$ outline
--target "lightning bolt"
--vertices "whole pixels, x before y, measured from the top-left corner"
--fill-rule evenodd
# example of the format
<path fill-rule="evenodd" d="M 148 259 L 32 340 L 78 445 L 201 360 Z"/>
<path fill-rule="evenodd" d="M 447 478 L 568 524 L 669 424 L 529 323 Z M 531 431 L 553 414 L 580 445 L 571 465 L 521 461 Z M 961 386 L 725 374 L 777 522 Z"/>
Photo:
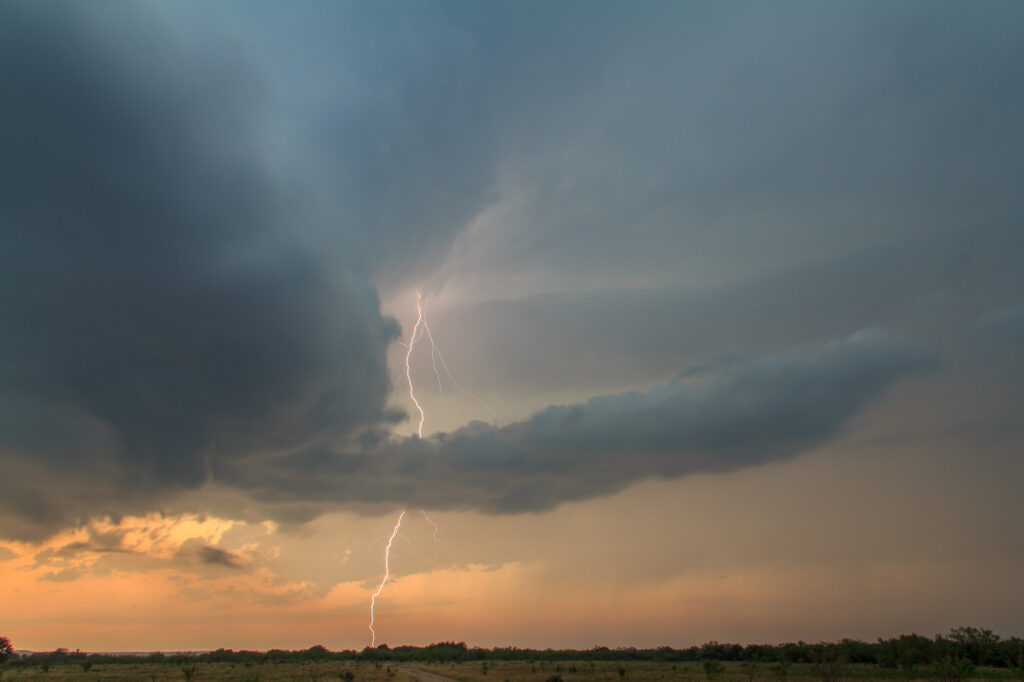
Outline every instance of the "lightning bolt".
<path fill-rule="evenodd" d="M 434 561 L 436 566 L 438 562 L 438 544 L 441 542 L 439 538 L 439 526 L 430 518 L 425 510 L 421 510 L 421 512 L 426 521 L 433 527 L 433 536 L 434 544 L 433 548 L 434 552 Z"/>
<path fill-rule="evenodd" d="M 411 359 L 417 340 L 426 334 L 431 347 L 431 359 L 439 390 L 443 402 L 444 394 L 442 377 L 438 363 L 439 359 L 450 385 L 459 391 L 477 400 L 495 417 L 494 412 L 483 399 L 460 386 L 454 379 L 442 353 L 435 342 L 424 313 L 421 294 L 416 292 L 417 319 L 409 339 L 405 356 L 405 373 L 409 389 L 409 395 L 419 414 L 419 421 L 417 427 L 417 436 L 422 439 L 425 413 L 415 394 L 414 384 L 411 375 Z M 370 604 L 370 619 L 369 628 L 371 635 L 371 647 L 375 646 L 374 613 L 375 601 L 390 579 L 390 553 L 393 542 L 397 535 L 406 512 L 404 508 L 400 513 L 385 548 L 385 571 L 383 579 L 371 597 Z M 425 510 L 421 510 L 422 515 L 433 528 L 436 556 L 436 545 L 439 541 L 439 527 L 427 514 Z"/>
<path fill-rule="evenodd" d="M 428 516 L 426 510 L 421 510 L 422 514 L 427 521 L 433 528 L 433 538 L 436 544 L 439 540 L 438 536 L 439 530 L 438 525 Z"/>
<path fill-rule="evenodd" d="M 447 411 L 447 405 L 445 401 L 445 394 L 441 374 L 438 365 L 437 360 L 440 353 L 434 341 L 428 325 L 424 316 L 424 327 L 431 345 L 431 357 L 432 367 L 436 377 L 440 396 L 443 408 Z M 442 363 L 445 361 L 441 357 Z"/>
<path fill-rule="evenodd" d="M 443 368 L 448 381 L 456 390 L 476 400 L 489 411 L 493 419 L 497 415 L 484 399 L 464 388 L 456 382 L 446 361 L 440 349 L 433 338 L 431 330 L 422 309 L 420 294 L 417 292 L 417 308 L 419 316 L 417 324 L 421 324 L 431 346 L 431 358 L 434 371 L 438 381 L 439 390 L 443 399 L 444 394 L 441 376 L 437 363 L 438 358 Z M 409 353 L 406 355 L 407 380 L 409 377 Z M 412 390 L 410 378 L 410 391 Z"/>
<path fill-rule="evenodd" d="M 417 291 L 417 307 L 418 317 L 413 329 L 407 348 L 407 352 L 405 358 L 405 371 L 409 389 L 409 394 L 418 411 L 420 416 L 417 431 L 418 436 L 422 439 L 422 432 L 425 419 L 425 414 L 420 404 L 415 396 L 413 383 L 411 377 L 410 360 L 420 328 L 424 321 L 420 294 Z"/>
<path fill-rule="evenodd" d="M 389 565 L 390 553 L 393 542 L 398 533 L 402 520 L 407 511 L 402 510 L 385 547 L 385 573 L 383 578 L 375 593 L 371 596 L 369 629 L 371 633 L 371 647 L 375 646 L 374 615 L 375 600 L 381 593 L 385 585 L 390 580 L 390 570 Z"/>
<path fill-rule="evenodd" d="M 418 317 L 407 345 L 407 352 L 405 356 L 405 371 L 409 389 L 409 394 L 419 413 L 419 421 L 417 429 L 418 436 L 422 439 L 422 431 L 425 418 L 424 410 L 416 398 L 411 375 L 410 360 L 420 328 L 424 321 L 420 294 L 417 291 L 417 309 Z M 370 619 L 369 628 L 371 635 L 371 647 L 375 645 L 374 615 L 375 601 L 390 578 L 390 553 L 393 542 L 398 533 L 402 521 L 407 511 L 403 509 L 400 514 L 385 548 L 385 574 L 376 591 L 371 595 L 370 606 Z"/>

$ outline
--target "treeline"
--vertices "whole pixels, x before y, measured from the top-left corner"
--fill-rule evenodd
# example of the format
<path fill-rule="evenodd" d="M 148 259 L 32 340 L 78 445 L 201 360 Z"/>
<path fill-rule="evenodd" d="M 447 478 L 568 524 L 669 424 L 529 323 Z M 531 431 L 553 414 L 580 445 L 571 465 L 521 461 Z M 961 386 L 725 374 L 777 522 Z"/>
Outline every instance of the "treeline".
<path fill-rule="evenodd" d="M 434 662 L 500 661 L 571 661 L 730 662 L 789 664 L 837 661 L 853 664 L 872 664 L 884 668 L 914 669 L 918 666 L 936 665 L 953 661 L 976 666 L 1024 668 L 1024 640 L 1018 637 L 1002 638 L 991 630 L 972 627 L 960 627 L 933 638 L 912 634 L 869 642 L 847 639 L 837 642 L 765 644 L 740 645 L 715 642 L 679 649 L 666 646 L 646 649 L 597 647 L 586 650 L 523 649 L 514 647 L 483 648 L 469 647 L 463 642 L 437 642 L 424 647 L 404 646 L 390 648 L 386 645 L 360 650 L 331 651 L 319 645 L 303 650 L 236 651 L 229 649 L 200 653 L 129 655 L 92 654 L 64 649 L 13 657 L 7 665 L 91 664 L 155 662 L 176 663 L 227 662 L 239 664 L 299 663 L 307 661 Z"/>

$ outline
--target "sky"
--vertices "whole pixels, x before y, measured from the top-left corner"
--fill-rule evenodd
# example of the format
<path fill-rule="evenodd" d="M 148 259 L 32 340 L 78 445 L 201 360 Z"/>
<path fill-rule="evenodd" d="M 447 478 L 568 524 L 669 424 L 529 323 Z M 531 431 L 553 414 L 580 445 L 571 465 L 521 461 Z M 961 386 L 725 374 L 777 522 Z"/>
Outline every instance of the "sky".
<path fill-rule="evenodd" d="M 18 649 L 117 651 L 367 647 L 371 595 L 377 590 L 374 643 L 586 648 L 934 635 L 965 624 L 1024 635 L 1024 495 L 1024 206 L 1019 189 L 1024 173 L 1024 6 L 1017 2 L 378 2 L 4 2 L 0 11 L 0 519 L 0 630 Z M 385 544 L 400 519 L 385 572 Z"/>

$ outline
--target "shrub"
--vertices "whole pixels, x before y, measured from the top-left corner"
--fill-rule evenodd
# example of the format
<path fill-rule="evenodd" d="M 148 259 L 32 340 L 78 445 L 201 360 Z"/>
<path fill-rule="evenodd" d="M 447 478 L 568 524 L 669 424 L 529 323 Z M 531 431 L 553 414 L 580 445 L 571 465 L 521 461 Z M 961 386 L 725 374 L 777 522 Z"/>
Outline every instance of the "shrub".
<path fill-rule="evenodd" d="M 975 667 L 971 660 L 965 657 L 952 656 L 948 656 L 933 663 L 932 670 L 933 676 L 941 682 L 961 682 L 966 679 L 970 678 L 974 671 Z"/>
<path fill-rule="evenodd" d="M 1017 679 L 1024 682 L 1024 650 L 1018 650 L 1006 654 L 1006 662 L 1007 666 L 1014 674 Z"/>
<path fill-rule="evenodd" d="M 813 668 L 817 676 L 821 678 L 824 682 L 834 682 L 839 679 L 845 663 L 844 659 L 833 650 L 829 649 L 817 651 L 812 653 Z"/>
<path fill-rule="evenodd" d="M 702 662 L 704 673 L 707 679 L 711 680 L 724 672 L 724 666 L 720 661 L 708 659 L 704 659 Z"/>

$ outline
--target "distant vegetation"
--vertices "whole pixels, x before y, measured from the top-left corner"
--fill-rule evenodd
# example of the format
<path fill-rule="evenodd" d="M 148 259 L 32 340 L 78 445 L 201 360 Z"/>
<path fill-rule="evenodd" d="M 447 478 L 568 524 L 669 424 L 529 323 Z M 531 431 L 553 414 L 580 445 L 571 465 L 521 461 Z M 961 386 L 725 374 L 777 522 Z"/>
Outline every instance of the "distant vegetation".
<path fill-rule="evenodd" d="M 882 676 L 914 678 L 922 676 L 949 682 L 970 678 L 978 667 L 1006 669 L 1001 677 L 1015 677 L 1024 682 L 1024 640 L 1017 637 L 1003 638 L 988 629 L 961 627 L 931 638 L 913 634 L 869 642 L 847 639 L 837 642 L 738 645 L 713 642 L 681 649 L 664 646 L 650 649 L 597 647 L 585 650 L 522 649 L 513 647 L 488 649 L 467 647 L 463 642 L 441 642 L 422 647 L 407 646 L 370 648 L 333 652 L 319 645 L 304 650 L 236 651 L 225 649 L 202 653 L 123 655 L 89 654 L 65 649 L 17 656 L 7 638 L 0 637 L 0 661 L 6 669 L 38 666 L 45 670 L 54 665 L 81 665 L 84 672 L 94 665 L 158 663 L 182 666 L 183 670 L 198 663 L 228 663 L 236 665 L 299 664 L 314 662 L 385 663 L 450 663 L 528 661 L 540 664 L 562 662 L 698 663 L 692 670 L 711 681 L 723 672 L 725 662 L 736 662 L 728 667 L 731 674 L 747 674 L 753 681 L 755 670 L 769 671 L 774 679 L 785 680 L 790 667 L 795 665 L 827 682 L 844 676 L 843 666 L 872 667 Z"/>

